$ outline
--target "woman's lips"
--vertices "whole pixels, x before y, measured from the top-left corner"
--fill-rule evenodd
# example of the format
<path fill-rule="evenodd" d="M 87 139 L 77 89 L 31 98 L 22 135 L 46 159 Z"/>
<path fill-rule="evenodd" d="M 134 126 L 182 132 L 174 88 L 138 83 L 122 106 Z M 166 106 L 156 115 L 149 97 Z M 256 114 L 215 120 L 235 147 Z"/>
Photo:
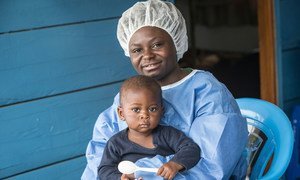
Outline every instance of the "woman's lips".
<path fill-rule="evenodd" d="M 143 66 L 143 69 L 147 71 L 150 71 L 156 69 L 160 66 L 160 63 L 154 63 L 152 64 L 148 64 Z"/>

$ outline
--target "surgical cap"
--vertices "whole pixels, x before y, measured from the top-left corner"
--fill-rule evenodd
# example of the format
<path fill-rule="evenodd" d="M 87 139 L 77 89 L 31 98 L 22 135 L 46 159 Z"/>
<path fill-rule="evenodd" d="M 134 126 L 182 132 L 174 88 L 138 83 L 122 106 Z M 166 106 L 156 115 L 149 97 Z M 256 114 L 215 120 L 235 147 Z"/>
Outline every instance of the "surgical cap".
<path fill-rule="evenodd" d="M 157 27 L 164 30 L 172 37 L 174 44 L 176 48 L 177 56 L 177 60 L 181 59 L 183 55 L 188 49 L 188 40 L 186 27 L 184 18 L 180 12 L 175 6 L 175 5 L 169 2 L 165 2 L 160 0 L 148 0 L 150 1 L 138 2 L 130 8 L 123 13 L 121 18 L 119 19 L 117 31 L 117 37 L 121 46 L 125 53 L 125 55 L 129 57 L 129 43 L 130 39 L 135 32 L 141 28 L 147 26 Z"/>

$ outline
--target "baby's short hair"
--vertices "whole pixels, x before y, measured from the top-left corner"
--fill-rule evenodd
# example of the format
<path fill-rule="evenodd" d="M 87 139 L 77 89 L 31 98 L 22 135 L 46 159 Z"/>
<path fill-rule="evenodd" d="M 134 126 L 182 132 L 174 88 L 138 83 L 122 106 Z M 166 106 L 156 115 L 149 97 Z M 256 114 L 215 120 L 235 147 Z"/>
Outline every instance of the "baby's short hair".
<path fill-rule="evenodd" d="M 138 76 L 134 76 L 124 81 L 120 89 L 120 103 L 121 105 L 122 98 L 128 89 L 149 89 L 159 94 L 161 100 L 162 96 L 162 92 L 161 87 L 156 80 L 150 77 L 142 75 L 136 75 Z"/>

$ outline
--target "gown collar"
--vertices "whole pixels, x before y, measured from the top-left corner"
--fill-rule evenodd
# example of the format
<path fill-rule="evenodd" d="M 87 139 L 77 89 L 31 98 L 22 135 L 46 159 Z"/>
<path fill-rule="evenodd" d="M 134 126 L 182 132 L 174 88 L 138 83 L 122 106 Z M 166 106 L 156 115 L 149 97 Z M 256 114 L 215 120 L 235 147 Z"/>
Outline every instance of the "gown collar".
<path fill-rule="evenodd" d="M 197 71 L 198 70 L 194 70 L 186 76 L 180 80 L 174 83 L 164 86 L 161 87 L 163 91 L 164 90 L 170 89 L 177 86 L 181 84 L 194 75 Z"/>

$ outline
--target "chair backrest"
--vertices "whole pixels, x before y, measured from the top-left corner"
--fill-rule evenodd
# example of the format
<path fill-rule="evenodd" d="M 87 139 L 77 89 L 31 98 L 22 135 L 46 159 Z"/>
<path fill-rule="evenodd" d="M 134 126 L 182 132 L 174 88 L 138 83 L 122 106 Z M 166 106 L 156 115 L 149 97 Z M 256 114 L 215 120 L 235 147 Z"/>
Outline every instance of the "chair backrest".
<path fill-rule="evenodd" d="M 249 179 L 279 179 L 284 173 L 290 161 L 292 153 L 294 141 L 294 136 L 292 127 L 290 122 L 288 118 L 282 110 L 277 106 L 269 102 L 260 99 L 250 98 L 239 98 L 237 102 L 241 110 L 242 115 L 247 119 L 249 135 L 248 146 L 247 144 L 248 160 L 249 165 L 248 168 Z M 268 170 L 264 173 L 266 167 L 269 161 L 272 155 L 272 160 Z"/>

